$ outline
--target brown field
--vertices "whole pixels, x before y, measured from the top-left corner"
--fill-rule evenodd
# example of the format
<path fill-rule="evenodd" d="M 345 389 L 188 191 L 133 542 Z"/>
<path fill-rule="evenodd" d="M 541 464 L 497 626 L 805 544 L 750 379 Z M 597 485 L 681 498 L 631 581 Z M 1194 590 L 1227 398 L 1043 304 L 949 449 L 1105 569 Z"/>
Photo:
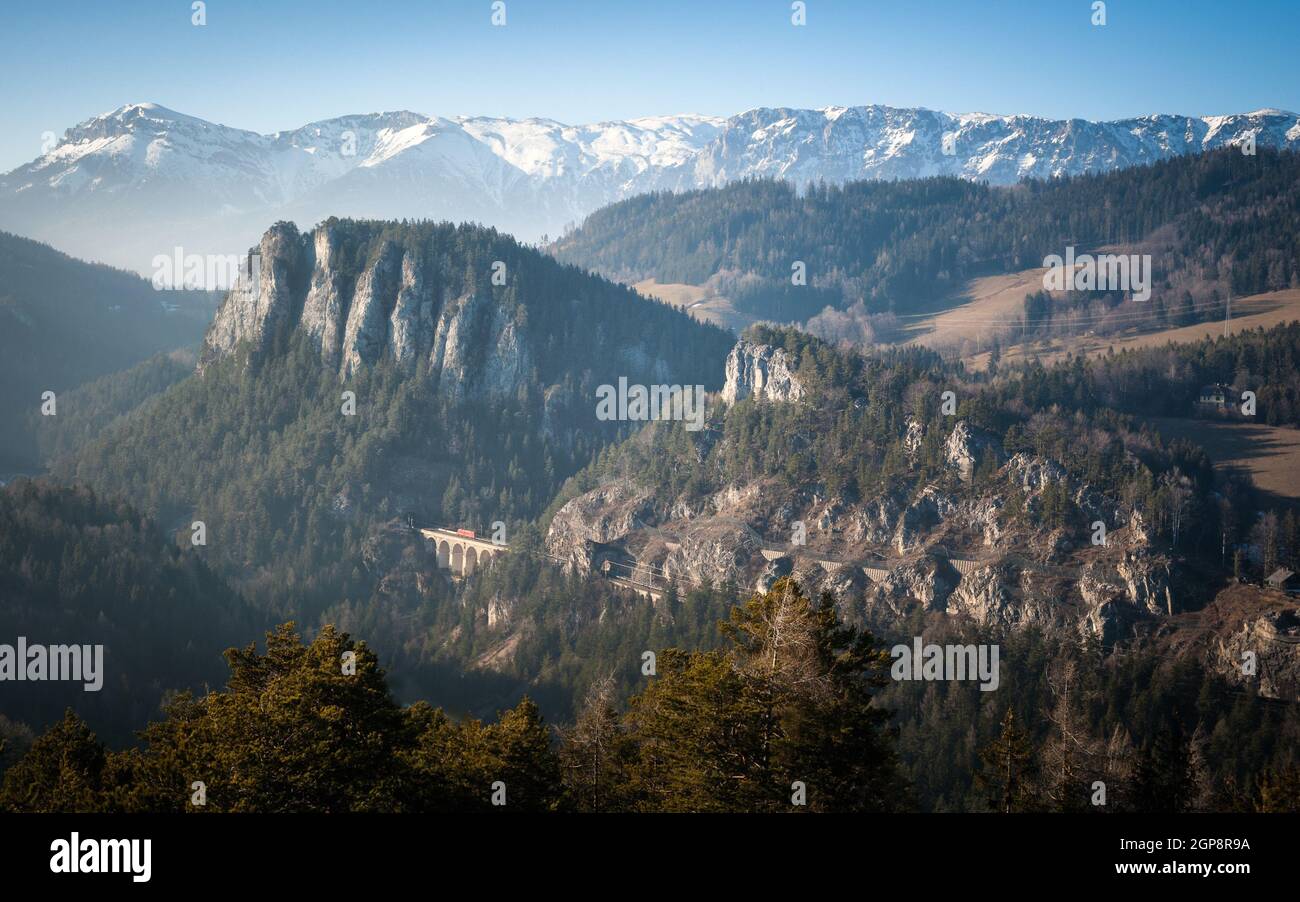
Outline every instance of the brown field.
<path fill-rule="evenodd" d="M 987 346 L 991 339 L 1004 334 L 1009 325 L 1021 317 L 1023 300 L 1026 295 L 1041 289 L 1045 269 L 1039 268 L 1010 274 L 980 278 L 971 281 L 961 296 L 965 301 L 933 315 L 917 318 L 908 328 L 908 335 L 904 343 L 922 345 L 933 349 L 960 348 L 968 342 Z"/>
<path fill-rule="evenodd" d="M 1170 343 L 1190 343 L 1225 334 L 1222 320 L 1149 332 L 1136 330 L 1111 336 L 1080 335 L 1043 342 L 1006 344 L 1007 327 L 1019 318 L 1023 296 L 1041 288 L 1042 268 L 972 281 L 965 293 L 966 303 L 917 320 L 904 341 L 961 354 L 969 367 L 980 370 L 988 365 L 990 339 L 1002 334 L 1004 361 L 1036 356 L 1047 364 L 1073 353 L 1095 356 L 1128 348 L 1158 347 Z M 1166 438 L 1183 437 L 1203 447 L 1218 467 L 1246 472 L 1261 491 L 1287 502 L 1300 501 L 1300 430 L 1268 426 L 1252 422 L 1185 418 L 1150 418 L 1146 420 Z M 1300 320 L 1300 290 L 1290 289 L 1233 300 L 1229 329 L 1233 333 Z"/>
<path fill-rule="evenodd" d="M 730 329 L 738 333 L 754 322 L 755 318 L 735 310 L 728 299 L 711 293 L 703 287 L 684 283 L 658 283 L 654 278 L 632 284 L 633 289 L 644 295 L 655 298 L 687 311 L 694 318 Z"/>
<path fill-rule="evenodd" d="M 1202 446 L 1218 467 L 1248 472 L 1259 489 L 1279 499 L 1300 501 L 1300 430 L 1241 421 L 1189 418 L 1148 417 L 1143 420 L 1151 425 L 1166 439 L 1182 438 Z"/>
<path fill-rule="evenodd" d="M 972 280 L 954 306 L 934 314 L 916 318 L 908 325 L 904 342 L 959 354 L 972 369 L 984 369 L 988 363 L 990 343 L 1000 338 L 1004 361 L 1036 357 L 1048 364 L 1072 354 L 1100 355 L 1114 350 L 1160 346 L 1169 342 L 1188 343 L 1224 334 L 1225 324 L 1220 320 L 1182 327 L 1145 331 L 1140 326 L 1116 335 L 1098 336 L 1086 333 L 1043 341 L 1015 342 L 1015 326 L 1021 315 L 1024 295 L 1041 289 L 1044 269 L 1040 268 Z M 1229 329 L 1233 332 L 1261 327 L 1266 328 L 1300 319 L 1300 289 L 1290 289 L 1234 299 Z"/>
<path fill-rule="evenodd" d="M 1169 342 L 1188 343 L 1224 334 L 1224 322 L 1218 321 L 1145 332 L 1139 327 L 1106 337 L 1086 334 L 1027 342 L 1014 342 L 1014 333 L 1025 295 L 1041 289 L 1044 269 L 1040 268 L 972 280 L 952 305 L 934 314 L 902 318 L 906 323 L 900 344 L 915 344 L 958 354 L 972 370 L 987 368 L 990 344 L 999 339 L 1005 361 L 1036 357 L 1046 364 L 1058 361 L 1070 354 L 1101 355 L 1113 350 L 1161 346 Z M 696 318 L 740 333 L 756 319 L 735 309 L 727 298 L 709 292 L 705 287 L 683 283 L 661 283 L 651 278 L 631 285 L 636 291 L 684 310 Z M 1233 332 L 1300 320 L 1300 289 L 1290 289 L 1233 300 L 1230 327 Z"/>
<path fill-rule="evenodd" d="M 1191 343 L 1225 334 L 1225 323 L 1220 320 L 1187 326 L 1147 332 L 1136 331 L 1101 337 L 1086 335 L 1015 346 L 1004 350 L 1003 357 L 1008 360 L 1036 355 L 1045 363 L 1057 361 L 1071 353 L 1092 356 L 1105 355 L 1112 347 L 1116 350 L 1163 346 L 1168 343 Z M 1226 325 L 1230 333 L 1257 328 L 1268 328 L 1300 319 L 1300 289 L 1282 290 L 1233 300 L 1231 321 Z M 980 370 L 987 365 L 988 353 L 982 353 L 972 357 L 972 364 Z"/>

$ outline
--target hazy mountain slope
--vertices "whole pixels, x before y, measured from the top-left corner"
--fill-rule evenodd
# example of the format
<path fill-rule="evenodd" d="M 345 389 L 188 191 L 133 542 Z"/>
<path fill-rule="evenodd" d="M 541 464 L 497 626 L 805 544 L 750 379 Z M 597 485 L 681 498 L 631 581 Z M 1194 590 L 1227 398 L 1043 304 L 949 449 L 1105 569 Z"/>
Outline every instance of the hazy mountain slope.
<path fill-rule="evenodd" d="M 40 411 L 42 391 L 61 392 L 103 375 L 126 368 L 155 354 L 198 342 L 212 313 L 208 294 L 176 291 L 159 292 L 137 275 L 74 259 L 41 243 L 0 232 L 0 380 L 6 388 L 0 401 L 0 467 L 26 467 L 33 461 L 29 414 Z"/>
<path fill-rule="evenodd" d="M 196 349 L 184 349 L 153 356 L 127 369 L 115 372 L 83 384 L 60 395 L 58 416 L 45 418 L 35 411 L 28 414 L 29 426 L 37 445 L 40 460 L 43 464 L 69 453 L 95 439 L 117 419 L 137 412 L 141 406 L 192 374 L 197 356 Z"/>
<path fill-rule="evenodd" d="M 291 219 L 305 228 L 330 215 L 376 218 L 442 218 L 491 224 L 527 240 L 558 233 L 598 207 L 645 191 L 707 187 L 753 176 L 781 177 L 800 184 L 947 175 L 1005 185 L 1021 178 L 1101 172 L 1243 142 L 1253 135 L 1260 148 L 1300 146 L 1300 117 L 1275 109 L 1221 117 L 1152 116 L 1106 123 L 867 106 L 814 110 L 756 109 L 724 119 L 684 114 L 573 126 L 545 119 L 442 118 L 401 111 L 339 117 L 267 136 L 219 125 L 146 103 L 128 105 L 68 129 L 60 143 L 35 160 L 0 177 L 0 226 L 56 244 L 64 251 L 144 271 L 154 256 L 180 246 L 193 253 L 240 254 L 276 219 Z"/>
<path fill-rule="evenodd" d="M 1238 294 L 1288 288 L 1300 281 L 1300 153 L 1261 150 L 1253 157 L 1227 149 L 1117 171 L 998 187 L 945 178 L 814 186 L 801 193 L 783 181 L 748 181 L 701 191 L 642 195 L 599 210 L 551 248 L 558 258 L 630 282 L 653 278 L 661 282 L 705 285 L 751 315 L 787 321 L 804 321 L 828 305 L 842 310 L 861 303 L 867 313 L 915 313 L 954 303 L 957 292 L 972 277 L 1042 267 L 1047 255 L 1112 247 L 1151 255 L 1152 305 L 1173 308 Z M 804 264 L 807 284 L 793 285 L 792 266 Z"/>
<path fill-rule="evenodd" d="M 70 488 L 23 480 L 0 490 L 0 642 L 11 645 L 22 635 L 30 645 L 103 645 L 102 687 L 93 692 L 84 691 L 82 682 L 0 682 L 0 708 L 7 717 L 40 729 L 58 719 L 71 705 L 112 743 L 125 745 L 150 718 L 156 717 L 165 693 L 186 688 L 201 691 L 205 682 L 219 682 L 224 675 L 220 654 L 228 647 L 243 644 L 265 624 L 207 567 L 198 551 L 184 551 L 166 540 L 156 525 L 119 500 L 97 495 L 84 487 Z"/>
<path fill-rule="evenodd" d="M 186 530 L 194 518 L 205 521 L 212 560 L 262 605 L 310 619 L 333 604 L 368 602 L 381 591 L 395 592 L 406 607 L 435 590 L 383 580 L 399 559 L 428 563 L 422 539 L 411 533 L 390 533 L 389 522 L 486 528 L 497 519 L 513 526 L 540 513 L 565 479 L 630 429 L 628 424 L 596 419 L 596 386 L 619 382 L 719 385 L 730 338 L 723 332 L 480 227 L 330 220 L 308 235 L 279 223 L 262 240 L 260 290 L 230 292 L 206 337 L 201 373 L 185 380 L 54 468 L 57 474 L 127 494 L 145 509 Z M 492 285 L 493 263 L 504 263 L 505 285 Z M 345 413 L 343 391 L 354 392 L 355 413 Z"/>

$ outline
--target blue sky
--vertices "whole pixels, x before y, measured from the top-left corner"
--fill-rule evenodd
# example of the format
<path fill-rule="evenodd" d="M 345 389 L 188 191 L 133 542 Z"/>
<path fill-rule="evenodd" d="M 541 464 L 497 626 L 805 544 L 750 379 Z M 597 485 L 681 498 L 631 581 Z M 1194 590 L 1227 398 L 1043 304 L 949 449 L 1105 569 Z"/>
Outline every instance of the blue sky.
<path fill-rule="evenodd" d="M 1213 114 L 1273 107 L 1300 111 L 1300 0 L 1107 0 L 1107 25 L 1092 27 L 1090 0 L 807 0 L 807 27 L 791 26 L 790 0 L 506 0 L 507 26 L 491 26 L 491 0 L 311 0 L 207 0 L 207 26 L 191 26 L 190 0 L 114 0 L 110 2 L 5 0 L 0 35 L 0 172 L 38 156 L 42 136 L 130 102 L 149 101 L 229 125 L 269 132 L 347 113 L 402 109 L 440 115 L 544 116 L 572 123 L 682 112 L 726 115 L 756 106 L 812 107 L 877 103 L 948 110 L 1109 119 L 1154 112 Z"/>

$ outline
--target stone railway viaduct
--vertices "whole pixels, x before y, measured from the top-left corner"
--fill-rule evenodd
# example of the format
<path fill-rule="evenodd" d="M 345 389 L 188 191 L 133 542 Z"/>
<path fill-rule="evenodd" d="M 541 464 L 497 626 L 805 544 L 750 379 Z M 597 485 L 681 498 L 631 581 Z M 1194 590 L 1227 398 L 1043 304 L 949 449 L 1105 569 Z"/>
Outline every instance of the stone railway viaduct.
<path fill-rule="evenodd" d="M 448 569 L 455 575 L 468 576 L 480 566 L 488 565 L 496 556 L 509 550 L 507 544 L 497 544 L 490 540 L 465 534 L 461 531 L 439 528 L 419 528 L 421 535 L 436 545 L 438 567 Z"/>
<path fill-rule="evenodd" d="M 508 552 L 510 546 L 470 534 L 468 530 L 420 527 L 417 531 L 436 546 L 438 566 L 461 578 L 472 574 L 478 567 L 489 565 L 497 556 Z M 648 582 L 640 578 L 644 572 L 639 569 L 629 577 L 610 572 L 608 560 L 601 573 L 606 579 L 643 597 L 657 602 L 664 596 L 664 587 L 655 584 L 655 575 L 647 572 Z M 954 568 L 963 576 L 984 565 L 981 561 L 945 555 Z M 859 566 L 871 580 L 878 582 L 888 577 L 891 567 Z M 784 549 L 764 548 L 761 553 L 767 560 L 774 560 L 798 551 L 793 546 Z M 845 563 L 837 560 L 818 560 L 817 562 L 828 569 L 836 569 Z"/>

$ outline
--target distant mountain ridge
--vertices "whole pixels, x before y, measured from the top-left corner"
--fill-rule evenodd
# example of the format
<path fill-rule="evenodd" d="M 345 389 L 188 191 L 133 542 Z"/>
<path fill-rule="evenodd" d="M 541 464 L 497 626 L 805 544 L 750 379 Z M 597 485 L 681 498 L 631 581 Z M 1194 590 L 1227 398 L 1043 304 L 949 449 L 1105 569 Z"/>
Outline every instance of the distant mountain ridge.
<path fill-rule="evenodd" d="M 268 135 L 227 127 L 146 103 L 125 106 L 70 128 L 57 147 L 0 177 L 0 227 L 54 243 L 66 252 L 147 272 L 153 257 L 183 246 L 188 253 L 232 254 L 247 250 L 273 220 L 292 220 L 307 229 L 328 216 L 443 219 L 491 224 L 527 241 L 556 234 L 601 206 L 646 191 L 712 187 L 752 176 L 784 178 L 799 183 L 953 175 L 1005 185 L 1024 178 L 1106 171 L 1245 142 L 1253 135 L 1257 146 L 1300 148 L 1300 116 L 1279 109 L 1207 118 L 1162 114 L 1110 122 L 949 113 L 875 105 L 816 109 L 758 108 L 727 118 L 687 115 L 654 117 L 572 126 L 544 118 L 435 117 L 404 111 L 343 116 Z"/>
<path fill-rule="evenodd" d="M 1031 182 L 1009 189 L 951 177 L 813 185 L 799 193 L 788 181 L 755 179 L 697 191 L 648 193 L 602 208 L 549 248 L 558 259 L 630 284 L 645 280 L 701 286 L 708 295 L 725 298 L 737 313 L 780 322 L 807 322 L 828 307 L 843 311 L 863 304 L 865 314 L 916 315 L 943 297 L 956 304 L 970 278 L 1036 269 L 1071 246 L 1137 248 L 1153 257 L 1153 303 L 1136 307 L 1145 315 L 1189 321 L 1199 303 L 1206 312 L 1225 297 L 1300 287 L 1300 154 L 1259 147 L 1252 157 L 1231 147 L 1098 174 Z M 1092 311 L 1094 324 L 1123 301 L 1123 293 L 1112 292 L 1105 309 Z M 793 283 L 791 267 L 797 261 L 806 267 L 806 285 Z M 1082 305 L 1098 299 L 1079 292 L 1075 300 Z M 1115 322 L 1134 324 L 1131 311 Z"/>

